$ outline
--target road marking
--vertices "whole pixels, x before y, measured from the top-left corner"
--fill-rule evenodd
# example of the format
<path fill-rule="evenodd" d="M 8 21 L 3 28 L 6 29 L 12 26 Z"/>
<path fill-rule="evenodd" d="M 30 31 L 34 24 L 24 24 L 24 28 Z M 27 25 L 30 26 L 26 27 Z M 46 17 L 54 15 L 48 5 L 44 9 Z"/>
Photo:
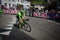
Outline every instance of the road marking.
<path fill-rule="evenodd" d="M 8 22 L 11 24 L 17 23 L 15 22 L 17 21 L 13 22 Z"/>
<path fill-rule="evenodd" d="M 7 24 L 7 26 L 11 26 L 12 28 L 13 24 Z"/>
<path fill-rule="evenodd" d="M 12 30 L 13 27 L 9 27 L 7 28 L 3 28 L 5 29 Z"/>
<path fill-rule="evenodd" d="M 2 35 L 9 35 L 11 31 L 8 31 L 0 33 Z"/>
<path fill-rule="evenodd" d="M 0 32 L 1 35 L 9 35 L 11 31 L 13 28 L 14 27 L 10 27 L 6 28 L 2 28 L 7 30 L 9 31 Z"/>

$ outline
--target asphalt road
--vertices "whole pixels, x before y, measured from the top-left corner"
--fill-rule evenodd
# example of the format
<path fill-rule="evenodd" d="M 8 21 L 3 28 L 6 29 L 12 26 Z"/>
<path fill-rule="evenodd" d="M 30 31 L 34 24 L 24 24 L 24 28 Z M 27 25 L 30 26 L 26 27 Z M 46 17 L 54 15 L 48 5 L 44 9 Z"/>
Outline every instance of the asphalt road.
<path fill-rule="evenodd" d="M 13 25 L 16 21 L 15 15 L 4 14 L 0 14 L 0 28 L 3 28 L 6 27 L 4 28 L 9 27 L 13 26 Z"/>
<path fill-rule="evenodd" d="M 21 30 L 16 28 L 15 26 L 14 28 L 13 26 L 13 25 L 16 21 L 16 19 L 15 15 L 3 14 L 4 15 L 0 15 L 0 29 L 10 27 L 12 27 L 11 32 L 10 32 L 8 36 L 6 36 L 6 39 L 4 35 L 3 38 L 7 40 L 9 39 L 12 40 L 60 40 L 60 23 L 58 23 L 54 21 L 49 20 L 40 18 L 28 17 L 30 20 L 27 22 L 31 25 L 32 31 L 31 32 L 27 32 L 27 31 L 21 29 Z M 7 34 L 6 32 L 5 34 Z M 9 37 L 9 38 L 8 39 L 8 37 Z"/>

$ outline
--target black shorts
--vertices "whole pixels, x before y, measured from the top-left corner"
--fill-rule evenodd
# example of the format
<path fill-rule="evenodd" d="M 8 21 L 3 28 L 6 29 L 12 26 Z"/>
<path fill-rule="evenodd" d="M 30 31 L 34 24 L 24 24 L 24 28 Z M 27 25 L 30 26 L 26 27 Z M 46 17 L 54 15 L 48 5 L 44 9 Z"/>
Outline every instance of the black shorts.
<path fill-rule="evenodd" d="M 19 19 L 19 16 L 16 16 L 16 17 L 19 21 L 21 17 L 22 20 L 22 16 L 21 15 Z"/>

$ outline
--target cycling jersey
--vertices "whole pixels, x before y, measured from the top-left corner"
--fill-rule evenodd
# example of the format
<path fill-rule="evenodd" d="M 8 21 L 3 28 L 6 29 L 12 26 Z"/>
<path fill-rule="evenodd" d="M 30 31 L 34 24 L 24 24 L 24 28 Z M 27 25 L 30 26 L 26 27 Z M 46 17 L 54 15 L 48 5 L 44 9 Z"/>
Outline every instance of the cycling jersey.
<path fill-rule="evenodd" d="M 18 12 L 17 15 L 18 21 L 21 17 L 21 20 L 24 16 L 25 12 L 26 11 L 22 10 Z"/>
<path fill-rule="evenodd" d="M 22 18 L 24 18 L 25 12 L 25 10 L 22 10 L 20 11 Z"/>

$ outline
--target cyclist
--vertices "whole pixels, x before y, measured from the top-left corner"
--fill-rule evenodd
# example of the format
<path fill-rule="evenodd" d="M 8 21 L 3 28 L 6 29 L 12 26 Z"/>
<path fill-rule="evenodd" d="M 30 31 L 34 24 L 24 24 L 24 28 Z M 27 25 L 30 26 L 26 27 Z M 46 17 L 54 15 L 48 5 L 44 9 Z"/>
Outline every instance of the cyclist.
<path fill-rule="evenodd" d="M 16 18 L 17 16 L 17 21 L 21 23 L 21 26 L 24 26 L 24 22 L 25 16 L 25 12 L 23 8 L 23 5 L 17 5 L 17 12 L 18 10 L 17 14 Z"/>

